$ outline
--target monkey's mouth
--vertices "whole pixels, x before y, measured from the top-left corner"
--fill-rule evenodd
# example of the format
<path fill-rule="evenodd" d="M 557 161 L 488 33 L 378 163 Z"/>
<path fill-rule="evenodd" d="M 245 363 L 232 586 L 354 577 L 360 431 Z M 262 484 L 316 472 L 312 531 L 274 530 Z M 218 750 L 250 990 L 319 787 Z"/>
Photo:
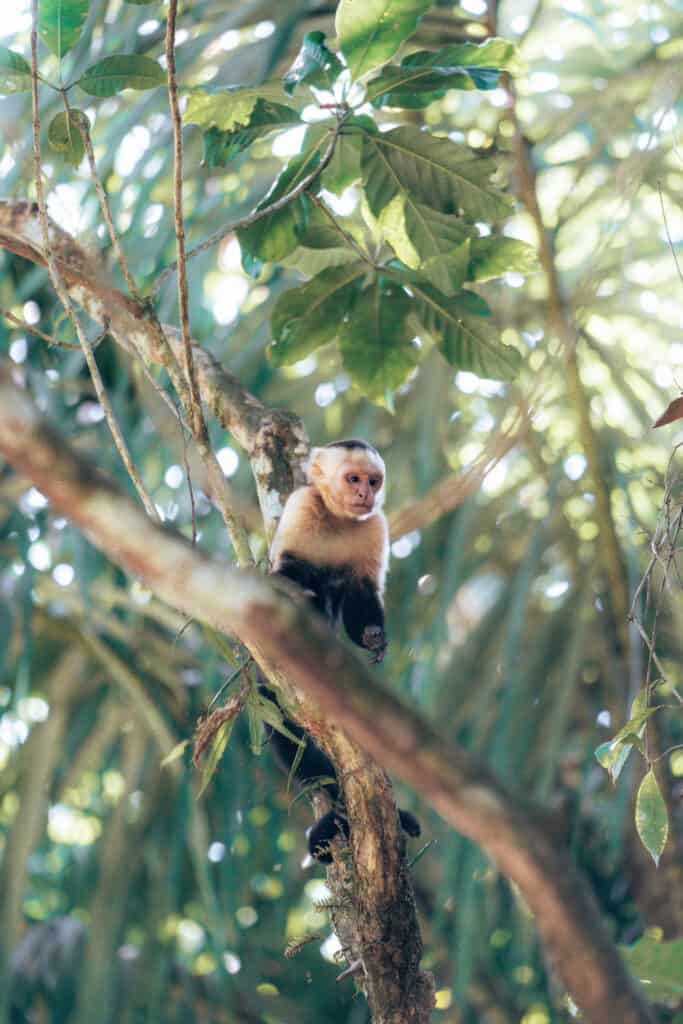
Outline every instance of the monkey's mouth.
<path fill-rule="evenodd" d="M 354 511 L 361 512 L 369 512 L 372 508 L 372 504 L 359 502 L 355 502 L 351 506 Z"/>

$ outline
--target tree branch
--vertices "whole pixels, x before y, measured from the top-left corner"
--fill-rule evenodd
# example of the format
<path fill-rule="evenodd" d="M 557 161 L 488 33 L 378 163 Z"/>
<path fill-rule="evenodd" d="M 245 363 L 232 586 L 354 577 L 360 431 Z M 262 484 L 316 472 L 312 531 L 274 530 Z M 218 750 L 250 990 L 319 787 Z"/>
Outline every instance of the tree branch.
<path fill-rule="evenodd" d="M 309 450 L 308 438 L 300 419 L 287 411 L 270 409 L 242 386 L 238 379 L 197 343 L 193 341 L 193 355 L 202 401 L 207 409 L 234 438 L 250 458 L 267 535 L 270 540 L 282 510 L 282 497 L 304 480 L 296 468 Z M 177 373 L 176 359 L 182 359 L 182 341 L 176 328 L 164 326 L 162 339 L 145 305 L 112 286 L 97 255 L 87 251 L 53 222 L 48 221 L 50 248 L 66 289 L 73 300 L 81 305 L 92 319 L 103 325 L 107 321 L 110 335 L 132 358 L 141 358 L 147 366 L 163 366 L 173 380 Z M 38 265 L 46 265 L 37 206 L 24 200 L 10 202 L 0 201 L 0 246 Z"/>
<path fill-rule="evenodd" d="M 167 66 L 167 82 L 173 134 L 173 197 L 178 277 L 178 301 L 181 331 L 184 372 L 188 383 L 191 406 L 186 412 L 196 438 L 208 442 L 208 436 L 202 412 L 200 395 L 193 360 L 189 318 L 189 302 L 185 253 L 185 234 L 182 199 L 183 171 L 182 127 L 178 95 L 175 56 L 175 37 L 178 0 L 169 0 L 165 46 Z"/>
<path fill-rule="evenodd" d="M 37 53 L 38 43 L 38 0 L 32 0 L 31 59 L 32 126 L 33 132 L 34 182 L 36 191 L 40 233 L 49 279 L 69 319 L 80 344 L 95 390 L 97 397 L 106 419 L 116 447 L 124 465 L 149 516 L 158 520 L 159 514 L 138 472 L 107 395 L 92 348 L 87 339 L 52 253 L 46 203 L 43 186 L 40 144 L 40 123 L 38 93 Z"/>
<path fill-rule="evenodd" d="M 420 791 L 445 820 L 481 846 L 516 885 L 534 915 L 544 946 L 567 990 L 591 1024 L 654 1024 L 655 1016 L 627 972 L 603 924 L 591 894 L 567 854 L 553 846 L 547 821 L 534 809 L 511 797 L 488 770 L 442 737 L 396 695 L 380 687 L 371 671 L 304 603 L 290 599 L 264 578 L 213 563 L 174 531 L 156 526 L 96 469 L 75 454 L 42 420 L 34 403 L 12 382 L 11 371 L 0 369 L 0 451 L 120 567 L 139 577 L 172 607 L 202 619 L 220 631 L 236 633 L 253 648 L 266 670 L 275 665 L 302 691 L 315 699 L 324 715 L 303 724 L 331 750 L 349 744 L 342 730 L 380 763 Z M 363 953 L 365 967 L 373 956 L 380 959 L 396 896 L 390 880 L 375 871 L 379 891 L 361 893 L 374 909 L 376 937 Z M 351 775 L 341 780 L 352 826 L 351 852 L 354 859 L 375 856 L 381 868 L 383 849 L 373 846 L 373 837 L 353 830 L 354 806 L 359 797 Z M 382 1020 L 407 1020 L 398 1014 Z M 398 823 L 387 822 L 390 835 Z"/>
<path fill-rule="evenodd" d="M 228 236 L 233 234 L 240 229 L 245 228 L 283 209 L 310 188 L 314 181 L 329 164 L 332 158 L 338 137 L 339 125 L 331 130 L 330 142 L 319 163 L 289 191 L 271 203 L 256 209 L 235 221 L 230 222 L 199 243 L 187 252 L 186 259 L 191 258 L 212 247 Z M 150 296 L 154 299 L 167 279 L 179 269 L 179 260 L 173 262 L 161 272 L 150 290 Z"/>
<path fill-rule="evenodd" d="M 609 585 L 609 597 L 624 661 L 628 663 L 630 640 L 627 619 L 630 605 L 627 576 L 612 512 L 610 492 L 604 478 L 598 441 L 591 418 L 589 401 L 581 378 L 577 352 L 577 333 L 571 309 L 563 289 L 556 263 L 554 239 L 545 226 L 536 191 L 536 175 L 529 144 L 523 135 L 513 104 L 512 113 L 515 129 L 514 143 L 516 162 L 517 188 L 520 199 L 533 221 L 537 234 L 540 263 L 545 276 L 548 295 L 547 312 L 549 322 L 563 345 L 566 363 L 566 383 L 569 399 L 577 417 L 580 439 L 587 461 L 596 504 L 596 517 L 601 536 L 600 555 Z"/>
<path fill-rule="evenodd" d="M 520 422 L 515 424 L 506 432 L 500 432 L 493 436 L 477 460 L 462 472 L 450 474 L 436 484 L 421 498 L 407 504 L 389 517 L 390 536 L 392 540 L 402 536 L 413 530 L 426 528 L 458 507 L 466 498 L 477 490 L 488 474 L 517 442 L 520 434 L 528 422 L 526 415 L 522 413 Z"/>

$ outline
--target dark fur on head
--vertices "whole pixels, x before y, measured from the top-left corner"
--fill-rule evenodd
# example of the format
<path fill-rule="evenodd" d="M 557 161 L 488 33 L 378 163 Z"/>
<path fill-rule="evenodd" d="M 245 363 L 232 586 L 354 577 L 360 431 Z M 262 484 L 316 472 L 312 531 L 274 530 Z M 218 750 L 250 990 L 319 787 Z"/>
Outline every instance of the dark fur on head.
<path fill-rule="evenodd" d="M 379 456 L 379 452 L 371 444 L 359 439 L 343 439 L 338 441 L 332 442 L 324 446 L 327 448 L 343 448 L 349 450 L 359 449 L 369 451 Z"/>

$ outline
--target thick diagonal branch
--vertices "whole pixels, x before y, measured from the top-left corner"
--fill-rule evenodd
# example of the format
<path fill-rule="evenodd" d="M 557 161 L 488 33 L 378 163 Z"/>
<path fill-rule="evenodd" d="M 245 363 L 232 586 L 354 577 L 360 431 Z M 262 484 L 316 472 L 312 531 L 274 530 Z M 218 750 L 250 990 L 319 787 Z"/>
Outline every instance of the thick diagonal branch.
<path fill-rule="evenodd" d="M 655 1024 L 654 1015 L 628 974 L 601 919 L 588 888 L 565 853 L 556 848 L 539 813 L 511 797 L 484 767 L 449 742 L 397 697 L 380 687 L 366 665 L 331 634 L 323 621 L 259 576 L 216 565 L 173 531 L 155 525 L 91 465 L 81 459 L 43 423 L 37 409 L 6 371 L 0 371 L 0 452 L 27 477 L 107 555 L 128 572 L 139 577 L 172 607 L 204 620 L 220 631 L 235 633 L 253 648 L 268 670 L 275 664 L 305 693 L 316 699 L 326 718 L 302 723 L 330 747 L 342 728 L 381 764 L 418 789 L 440 814 L 459 831 L 481 845 L 518 888 L 535 917 L 543 944 L 566 988 L 591 1024 Z M 353 803 L 354 788 L 344 785 L 345 799 Z M 357 836 L 351 842 L 355 853 L 363 838 Z"/>

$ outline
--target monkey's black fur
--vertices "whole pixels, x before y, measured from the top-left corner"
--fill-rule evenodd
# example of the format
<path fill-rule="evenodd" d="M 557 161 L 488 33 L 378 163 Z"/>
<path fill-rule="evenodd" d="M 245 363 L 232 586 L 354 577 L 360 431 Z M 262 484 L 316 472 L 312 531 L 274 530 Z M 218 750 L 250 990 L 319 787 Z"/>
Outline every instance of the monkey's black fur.
<path fill-rule="evenodd" d="M 350 450 L 358 449 L 372 452 L 376 455 L 380 455 L 373 446 L 366 442 L 358 439 L 343 439 L 338 441 L 328 443 L 325 447 L 330 448 L 342 448 Z"/>
<path fill-rule="evenodd" d="M 376 588 L 370 579 L 358 580 L 349 569 L 317 566 L 285 551 L 276 575 L 282 576 L 295 583 L 308 593 L 313 607 L 336 628 L 341 617 L 349 638 L 359 646 L 363 646 L 362 640 L 365 627 L 375 627 L 384 633 L 384 613 Z"/>
<path fill-rule="evenodd" d="M 308 595 L 314 608 L 336 627 L 341 616 L 350 639 L 360 646 L 367 646 L 367 630 L 377 630 L 377 636 L 384 638 L 384 613 L 377 589 L 370 580 L 357 580 L 348 569 L 316 566 L 288 552 L 283 552 L 277 574 L 297 583 Z M 305 742 L 304 751 L 295 773 L 296 780 L 303 786 L 317 779 L 326 778 L 332 780 L 322 785 L 336 806 L 316 822 L 308 833 L 308 848 L 311 856 L 324 863 L 332 862 L 329 843 L 341 831 L 348 839 L 349 827 L 341 798 L 333 764 L 327 756 L 296 723 L 286 719 L 286 727 L 294 735 Z M 300 749 L 299 745 L 274 729 L 269 729 L 270 743 L 280 767 L 289 774 Z M 404 832 L 413 837 L 420 836 L 421 826 L 413 814 L 399 809 L 399 819 Z M 371 448 L 363 442 L 337 442 L 334 446 Z M 264 689 L 264 693 L 272 698 L 274 694 Z M 366 645 L 362 642 L 365 633 Z"/>
<path fill-rule="evenodd" d="M 305 748 L 295 775 L 298 782 L 303 785 L 318 779 L 328 779 L 321 784 L 336 806 L 316 822 L 309 831 L 307 837 L 309 853 L 322 863 L 331 863 L 330 843 L 341 830 L 348 840 L 349 832 L 348 820 L 345 815 L 333 764 L 327 756 L 296 723 L 286 719 L 285 723 L 289 732 L 305 742 Z M 300 748 L 296 743 L 274 729 L 268 728 L 270 735 L 270 745 L 281 768 L 288 774 Z M 411 837 L 419 837 L 421 830 L 419 822 L 411 812 L 399 809 L 399 820 L 404 831 Z M 262 692 L 273 699 L 272 692 L 262 688 Z"/>

